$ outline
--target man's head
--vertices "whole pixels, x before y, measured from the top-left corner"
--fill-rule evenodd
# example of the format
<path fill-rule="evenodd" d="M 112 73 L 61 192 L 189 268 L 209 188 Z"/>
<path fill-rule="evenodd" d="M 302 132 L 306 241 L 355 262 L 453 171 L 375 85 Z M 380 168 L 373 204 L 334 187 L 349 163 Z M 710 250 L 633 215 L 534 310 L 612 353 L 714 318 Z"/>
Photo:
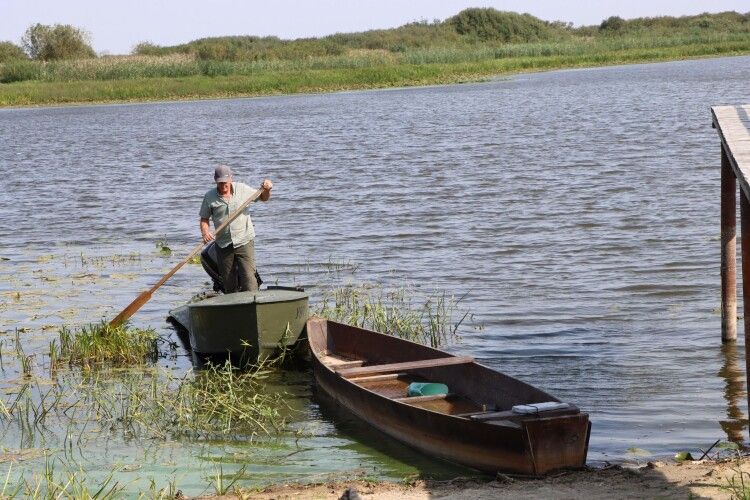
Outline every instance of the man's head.
<path fill-rule="evenodd" d="M 214 177 L 217 187 L 218 192 L 222 195 L 226 195 L 230 193 L 231 189 L 232 175 L 232 171 L 230 167 L 226 165 L 218 165 L 215 169 Z"/>
<path fill-rule="evenodd" d="M 216 183 L 228 182 L 232 182 L 232 171 L 230 167 L 226 165 L 217 165 L 215 168 L 214 179 Z"/>

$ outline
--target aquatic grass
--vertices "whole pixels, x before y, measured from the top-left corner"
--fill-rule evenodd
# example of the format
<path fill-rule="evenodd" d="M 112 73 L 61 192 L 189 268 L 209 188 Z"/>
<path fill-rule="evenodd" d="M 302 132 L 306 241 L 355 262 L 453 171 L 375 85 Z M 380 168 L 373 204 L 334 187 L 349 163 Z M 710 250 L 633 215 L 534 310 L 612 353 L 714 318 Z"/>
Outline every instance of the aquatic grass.
<path fill-rule="evenodd" d="M 127 436 L 138 438 L 154 438 L 185 437 L 191 439 L 253 439 L 258 436 L 282 432 L 285 428 L 287 415 L 292 411 L 284 401 L 285 393 L 267 393 L 262 382 L 269 374 L 271 369 L 261 366 L 251 370 L 239 371 L 227 363 L 177 377 L 171 371 L 154 369 L 121 373 L 114 377 L 94 371 L 77 382 L 58 383 L 44 393 L 38 389 L 32 394 L 28 387 L 19 394 L 5 413 L 5 419 L 16 421 L 23 427 L 45 426 L 51 415 L 62 421 L 95 423 L 110 432 L 118 429 Z"/>
<path fill-rule="evenodd" d="M 386 290 L 361 285 L 356 287 L 343 287 L 334 289 L 325 294 L 317 310 L 317 314 L 328 319 L 353 325 L 393 335 L 434 347 L 444 345 L 457 336 L 458 329 L 470 314 L 466 311 L 458 318 L 457 307 L 461 300 L 439 293 L 429 297 L 422 304 L 415 304 L 412 297 L 414 292 L 408 289 Z"/>
<path fill-rule="evenodd" d="M 212 485 L 217 496 L 222 496 L 227 494 L 232 490 L 234 486 L 243 476 L 247 467 L 246 465 L 243 465 L 237 473 L 230 475 L 224 475 L 223 468 L 220 464 L 213 477 L 209 478 Z M 230 479 L 228 483 L 225 481 L 225 477 Z"/>
<path fill-rule="evenodd" d="M 142 329 L 124 325 L 112 326 L 103 321 L 99 324 L 81 328 L 72 332 L 66 327 L 61 328 L 59 334 L 59 350 L 52 356 L 56 365 L 62 362 L 85 367 L 100 363 L 110 363 L 114 365 L 126 365 L 141 364 L 148 361 L 154 361 L 158 355 L 156 332 L 152 329 Z"/>
<path fill-rule="evenodd" d="M 39 499 L 58 499 L 63 498 L 81 500 L 94 500 L 119 498 L 124 486 L 117 482 L 113 482 L 114 476 L 118 471 L 117 467 L 111 470 L 106 478 L 100 482 L 92 481 L 80 467 L 74 470 L 71 466 L 63 461 L 59 460 L 63 467 L 62 471 L 57 470 L 53 462 L 46 456 L 44 468 L 41 474 L 34 474 L 30 480 L 21 476 L 9 490 L 12 464 L 9 468 L 0 497 L 4 499 L 12 499 L 20 495 L 24 498 Z"/>

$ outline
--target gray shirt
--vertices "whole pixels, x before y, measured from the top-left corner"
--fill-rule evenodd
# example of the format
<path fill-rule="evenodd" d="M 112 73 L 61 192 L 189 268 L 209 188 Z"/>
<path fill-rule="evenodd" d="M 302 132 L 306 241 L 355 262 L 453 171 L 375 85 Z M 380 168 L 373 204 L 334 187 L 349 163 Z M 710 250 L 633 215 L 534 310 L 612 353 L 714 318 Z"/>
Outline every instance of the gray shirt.
<path fill-rule="evenodd" d="M 232 182 L 232 197 L 228 200 L 223 199 L 215 187 L 205 193 L 200 210 L 200 218 L 205 219 L 212 218 L 215 229 L 231 214 L 235 212 L 241 205 L 255 193 L 257 190 L 241 182 Z M 240 247 L 253 240 L 255 236 L 253 224 L 249 216 L 244 213 L 238 217 L 216 237 L 216 243 L 222 248 L 227 248 L 230 244 L 236 247 Z"/>

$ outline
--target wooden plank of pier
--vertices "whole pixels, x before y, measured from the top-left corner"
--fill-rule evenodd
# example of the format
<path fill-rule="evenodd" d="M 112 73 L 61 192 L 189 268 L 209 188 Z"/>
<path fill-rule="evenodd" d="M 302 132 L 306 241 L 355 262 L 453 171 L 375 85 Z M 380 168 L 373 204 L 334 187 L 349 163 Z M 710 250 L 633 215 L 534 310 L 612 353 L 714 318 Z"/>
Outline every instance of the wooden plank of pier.
<path fill-rule="evenodd" d="M 737 106 L 712 106 L 713 126 L 717 131 L 721 140 L 721 270 L 722 292 L 722 341 L 732 341 L 736 339 L 736 183 L 740 185 L 740 198 L 742 269 L 746 374 L 750 374 L 750 140 L 750 104 Z M 748 410 L 750 415 L 750 377 L 745 376 L 748 382 Z"/>

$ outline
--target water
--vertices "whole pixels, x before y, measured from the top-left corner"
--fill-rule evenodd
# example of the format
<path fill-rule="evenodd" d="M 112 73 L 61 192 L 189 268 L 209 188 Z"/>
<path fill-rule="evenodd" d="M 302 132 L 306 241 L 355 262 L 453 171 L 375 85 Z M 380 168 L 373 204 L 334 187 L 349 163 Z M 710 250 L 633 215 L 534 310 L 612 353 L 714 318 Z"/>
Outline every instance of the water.
<path fill-rule="evenodd" d="M 325 285 L 351 281 L 413 287 L 418 293 L 444 290 L 461 297 L 474 318 L 464 325 L 461 343 L 449 347 L 572 402 L 589 412 L 593 423 L 590 462 L 631 460 L 628 448 L 639 447 L 657 456 L 708 446 L 720 437 L 742 443 L 746 436 L 743 345 L 720 346 L 719 217 L 719 140 L 711 125 L 709 105 L 748 102 L 749 57 L 717 59 L 531 74 L 482 84 L 380 91 L 216 101 L 0 110 L 0 258 L 0 308 L 0 329 L 8 344 L 19 327 L 28 351 L 45 351 L 57 325 L 110 318 L 155 281 L 198 240 L 198 207 L 218 161 L 234 166 L 237 179 L 256 185 L 266 176 L 274 181 L 273 202 L 253 207 L 257 258 L 265 282 L 304 284 L 313 295 Z M 304 376 L 292 386 L 307 423 L 318 430 L 304 449 L 254 477 L 294 480 L 361 469 L 378 477 L 396 477 L 437 466 L 437 474 L 456 473 L 390 443 L 380 452 L 361 425 L 321 411 Z M 190 266 L 170 280 L 135 317 L 133 323 L 175 336 L 164 322 L 165 313 L 207 285 L 199 266 Z M 183 443 L 168 461 L 159 450 L 147 464 L 207 475 L 200 445 Z M 160 364 L 185 370 L 189 360 L 178 347 Z M 106 456 L 109 465 L 134 454 L 135 446 L 117 440 L 118 452 Z M 356 263 L 356 276 L 331 273 L 330 262 Z M 163 239 L 176 251 L 172 259 L 160 256 L 154 242 Z M 237 444 L 211 444 L 210 453 L 232 453 Z M 18 435 L 5 433 L 3 446 L 19 448 Z"/>

